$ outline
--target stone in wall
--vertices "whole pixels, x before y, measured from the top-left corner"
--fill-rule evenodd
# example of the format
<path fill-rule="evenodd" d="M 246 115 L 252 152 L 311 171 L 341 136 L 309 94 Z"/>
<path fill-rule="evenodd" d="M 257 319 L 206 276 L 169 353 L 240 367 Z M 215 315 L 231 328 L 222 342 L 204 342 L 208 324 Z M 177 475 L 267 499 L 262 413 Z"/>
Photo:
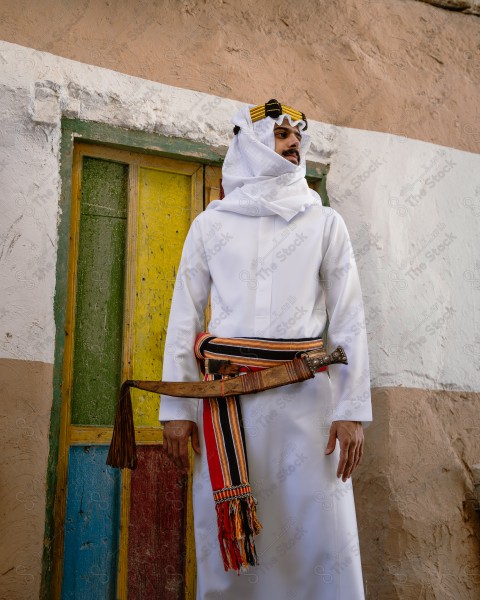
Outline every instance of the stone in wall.
<path fill-rule="evenodd" d="M 480 0 L 419 0 L 419 1 L 427 3 L 437 7 L 442 8 L 449 10 L 480 16 Z"/>

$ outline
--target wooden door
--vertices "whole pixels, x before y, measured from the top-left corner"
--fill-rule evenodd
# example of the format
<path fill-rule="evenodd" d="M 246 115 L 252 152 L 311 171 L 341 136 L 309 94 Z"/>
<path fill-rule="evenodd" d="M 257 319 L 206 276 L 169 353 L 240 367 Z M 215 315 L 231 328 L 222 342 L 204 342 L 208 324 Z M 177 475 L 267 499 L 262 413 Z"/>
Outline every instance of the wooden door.
<path fill-rule="evenodd" d="M 111 436 L 119 384 L 125 378 L 160 379 L 162 370 L 162 360 L 171 296 L 184 239 L 192 220 L 203 208 L 203 165 L 81 143 L 75 146 L 73 171 L 67 319 L 64 358 L 60 446 L 55 504 L 54 572 L 52 582 L 52 598 L 99 599 L 116 598 L 176 600 L 195 597 L 195 569 L 191 496 L 191 476 L 181 475 L 164 454 L 158 416 L 159 396 L 135 390 L 132 396 L 139 462 L 136 471 L 111 469 L 105 463 Z"/>

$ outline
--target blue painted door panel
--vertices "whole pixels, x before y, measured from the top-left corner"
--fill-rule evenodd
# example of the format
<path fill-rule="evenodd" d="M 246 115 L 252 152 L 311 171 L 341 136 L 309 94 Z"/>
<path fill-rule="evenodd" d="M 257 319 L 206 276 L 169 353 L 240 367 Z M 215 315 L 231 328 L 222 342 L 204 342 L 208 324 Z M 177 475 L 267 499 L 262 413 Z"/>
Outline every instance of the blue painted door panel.
<path fill-rule="evenodd" d="M 115 599 L 116 587 L 120 513 L 120 500 L 121 472 L 106 465 L 108 446 L 71 446 L 69 452 L 69 460 L 65 530 L 62 600 L 106 600 Z"/>

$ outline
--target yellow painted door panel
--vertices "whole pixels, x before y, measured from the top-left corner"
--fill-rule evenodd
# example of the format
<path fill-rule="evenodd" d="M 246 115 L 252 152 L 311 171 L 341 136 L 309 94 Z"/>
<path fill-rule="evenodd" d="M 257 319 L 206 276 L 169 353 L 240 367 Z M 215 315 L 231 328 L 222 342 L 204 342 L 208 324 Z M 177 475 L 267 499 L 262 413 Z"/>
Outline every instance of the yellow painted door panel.
<path fill-rule="evenodd" d="M 132 378 L 137 379 L 161 379 L 162 361 L 172 293 L 183 244 L 191 222 L 191 207 L 192 187 L 191 176 L 166 172 L 148 168 L 139 168 L 139 179 L 137 231 L 137 252 L 135 284 L 133 365 Z M 132 398 L 135 426 L 158 427 L 158 395 L 133 389 Z"/>

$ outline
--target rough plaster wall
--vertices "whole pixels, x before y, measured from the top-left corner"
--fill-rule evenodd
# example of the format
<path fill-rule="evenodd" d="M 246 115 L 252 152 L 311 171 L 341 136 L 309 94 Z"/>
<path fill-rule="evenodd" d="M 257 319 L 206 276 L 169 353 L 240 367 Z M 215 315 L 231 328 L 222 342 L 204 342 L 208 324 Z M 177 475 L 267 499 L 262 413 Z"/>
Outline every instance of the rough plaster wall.
<path fill-rule="evenodd" d="M 398 385 L 438 389 L 480 390 L 480 313 L 478 299 L 480 288 L 480 263 L 478 259 L 480 214 L 480 156 L 390 135 L 338 128 L 334 132 L 335 152 L 327 183 L 331 203 L 344 217 L 349 228 L 360 274 L 366 309 L 367 326 L 372 367 L 371 378 L 373 387 Z"/>
<path fill-rule="evenodd" d="M 354 482 L 362 561 L 368 598 L 372 600 L 431 600 L 474 600 L 480 597 L 480 529 L 475 507 L 470 465 L 478 461 L 480 425 L 478 410 L 480 394 L 443 392 L 398 388 L 378 388 L 373 391 L 374 421 L 366 431 L 366 450 L 363 461 L 354 478 Z"/>
<path fill-rule="evenodd" d="M 480 78 L 479 42 L 480 20 L 475 16 L 444 10 L 428 4 L 411 0 L 297 0 L 294 5 L 286 0 L 228 2 L 223 0 L 120 0 L 113 3 L 108 0 L 41 0 L 3 0 L 0 9 L 0 38 L 87 63 L 105 67 L 147 79 L 243 101 L 258 103 L 275 96 L 300 108 L 313 119 L 343 126 L 394 133 L 472 151 L 480 150 L 480 116 L 477 109 Z"/>
<path fill-rule="evenodd" d="M 479 339 L 478 320 L 478 221 L 480 214 L 479 156 L 394 136 L 343 128 L 312 122 L 310 129 L 314 141 L 311 159 L 333 161 L 329 182 L 332 202 L 347 220 L 362 277 L 374 385 L 478 390 Z M 53 304 L 59 188 L 60 115 L 104 122 L 124 127 L 186 137 L 219 146 L 226 145 L 231 134 L 230 116 L 238 104 L 234 101 L 146 81 L 6 43 L 0 43 L 2 130 L 0 153 L 2 200 L 0 279 L 7 303 L 0 311 L 0 358 L 53 362 Z M 458 447 L 470 448 L 464 461 L 478 462 L 480 447 L 466 424 L 479 428 L 479 418 L 461 392 L 448 394 L 456 403 L 449 414 L 444 403 L 425 401 L 413 391 L 400 389 L 397 401 L 375 401 L 375 417 L 380 417 L 368 431 L 368 461 L 357 479 L 358 505 L 374 512 L 362 524 L 362 551 L 371 598 L 387 598 L 378 589 L 400 590 L 397 598 L 433 598 L 439 575 L 455 583 L 461 570 L 465 576 L 448 588 L 462 593 L 437 597 L 474 598 L 480 576 L 476 568 L 478 524 L 457 512 L 472 485 L 467 466 L 459 467 Z M 8 553 L 7 576 L 11 598 L 34 598 L 33 586 L 26 591 L 22 569 L 29 559 L 36 586 L 39 576 L 43 521 L 40 508 L 34 525 L 19 511 L 22 503 L 11 488 L 4 503 L 16 518 L 5 517 L 23 551 L 21 560 Z M 16 445 L 23 456 L 36 456 L 35 463 L 14 458 L 4 467 L 3 480 L 22 479 L 38 472 L 43 486 L 48 444 L 44 429 L 33 426 L 35 436 L 25 436 L 21 427 L 1 434 L 6 443 Z M 457 237 L 418 275 L 410 277 L 406 270 L 428 260 L 425 253 L 438 247 L 445 232 Z M 22 423 L 29 410 L 9 392 L 4 403 L 8 423 Z M 40 378 L 41 396 L 32 396 L 33 409 L 42 413 L 51 401 L 51 383 Z M 418 479 L 428 482 L 409 487 L 408 477 L 414 463 L 412 449 L 424 439 Z M 431 467 L 439 458 L 454 475 L 451 480 L 438 472 L 435 485 L 429 486 Z M 445 511 L 430 511 L 439 490 L 449 490 L 442 500 Z M 390 536 L 381 547 L 370 543 L 377 529 Z M 426 514 L 439 534 L 433 537 L 420 525 Z M 383 479 L 375 480 L 377 461 L 389 464 Z M 402 593 L 407 575 L 416 582 L 410 593 Z M 439 310 L 460 304 L 458 312 L 446 317 Z M 449 435 L 431 435 L 440 422 Z M 4 373 L 7 381 L 16 375 L 9 362 Z M 449 547 L 450 560 L 439 561 L 444 546 Z M 442 222 L 446 226 L 434 237 L 431 229 Z M 451 516 L 450 532 L 444 528 L 445 514 Z M 453 354 L 467 355 L 466 367 Z M 418 565 L 425 561 L 429 568 L 424 574 Z M 388 424 L 380 418 L 388 407 Z M 432 189 L 426 180 L 438 176 Z M 403 423 L 403 434 L 392 432 Z M 447 160 L 456 164 L 445 171 Z M 30 390 L 25 381 L 22 394 Z M 429 399 L 431 392 L 419 390 Z"/>

